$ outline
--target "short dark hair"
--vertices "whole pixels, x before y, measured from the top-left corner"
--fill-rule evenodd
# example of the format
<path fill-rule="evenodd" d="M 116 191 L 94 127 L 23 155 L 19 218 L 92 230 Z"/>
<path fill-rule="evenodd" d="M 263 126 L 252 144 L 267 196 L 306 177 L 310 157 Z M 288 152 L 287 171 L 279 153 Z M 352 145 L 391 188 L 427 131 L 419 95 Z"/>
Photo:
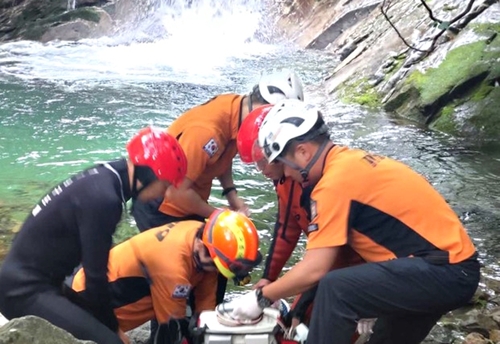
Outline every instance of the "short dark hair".
<path fill-rule="evenodd" d="M 263 105 L 269 104 L 263 97 L 260 91 L 259 86 L 258 84 L 255 84 L 252 89 L 251 93 L 250 94 L 250 100 L 253 104 L 258 103 L 265 104 Z"/>

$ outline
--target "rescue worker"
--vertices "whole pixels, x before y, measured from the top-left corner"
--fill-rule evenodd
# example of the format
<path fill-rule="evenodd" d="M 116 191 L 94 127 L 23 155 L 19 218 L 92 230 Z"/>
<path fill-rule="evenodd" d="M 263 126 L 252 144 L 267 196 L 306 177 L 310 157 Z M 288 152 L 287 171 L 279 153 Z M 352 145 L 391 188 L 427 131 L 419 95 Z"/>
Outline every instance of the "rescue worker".
<path fill-rule="evenodd" d="M 217 96 L 208 101 L 185 112 L 170 125 L 167 132 L 178 139 L 186 154 L 188 161 L 188 169 L 186 177 L 180 186 L 168 188 L 163 198 L 150 202 L 135 201 L 132 208 L 132 214 L 140 231 L 145 230 L 175 221 L 191 219 L 202 220 L 210 215 L 216 208 L 208 203 L 213 181 L 217 177 L 223 189 L 221 196 L 226 197 L 230 209 L 249 215 L 249 209 L 242 199 L 238 197 L 232 174 L 232 161 L 237 152 L 236 143 L 236 138 L 240 124 L 248 114 L 255 107 L 269 103 L 273 104 L 283 99 L 290 98 L 303 100 L 303 87 L 300 79 L 292 70 L 281 70 L 262 77 L 258 84 L 254 86 L 252 92 L 246 95 L 230 94 L 225 94 Z M 217 304 L 223 301 L 227 283 L 227 279 L 219 274 L 217 293 Z M 154 333 L 155 324 L 151 325 Z"/>
<path fill-rule="evenodd" d="M 317 292 L 307 342 L 318 344 L 348 344 L 360 318 L 378 318 L 369 343 L 420 343 L 443 314 L 466 304 L 474 294 L 479 282 L 479 264 L 475 247 L 456 214 L 426 179 L 402 163 L 386 157 L 334 144 L 329 138 L 328 130 L 318 109 L 311 105 L 289 100 L 276 104 L 266 118 L 259 131 L 259 145 L 270 163 L 278 161 L 284 165 L 285 174 L 305 186 L 314 185 L 311 195 L 311 219 L 306 253 L 301 261 L 277 281 L 242 296 L 231 303 L 232 318 L 244 320 L 256 318 L 271 301 L 300 293 L 318 284 Z M 356 266 L 330 271 L 338 255 L 340 246 L 349 245 L 369 263 Z M 385 331 L 376 331 L 382 326 Z"/>
<path fill-rule="evenodd" d="M 215 294 L 218 271 L 228 278 L 232 278 L 239 274 L 246 274 L 261 261 L 257 231 L 251 220 L 241 213 L 220 209 L 215 211 L 206 222 L 191 220 L 170 223 L 141 233 L 114 247 L 110 252 L 108 268 L 109 289 L 111 294 L 111 300 L 121 331 L 128 331 L 137 327 L 150 320 L 156 318 L 160 324 L 165 324 L 173 319 L 182 320 L 186 315 L 186 303 L 189 292 L 193 289 L 196 300 L 195 312 L 200 313 L 204 310 L 213 310 L 216 305 Z M 80 269 L 75 275 L 71 284 L 75 292 L 84 293 L 86 286 L 84 269 Z M 171 332 L 172 338 L 180 338 L 180 328 L 174 331 L 157 331 L 164 335 Z M 162 343 L 157 339 L 154 343 Z"/>
<path fill-rule="evenodd" d="M 258 289 L 277 280 L 283 268 L 295 249 L 302 233 L 307 237 L 307 229 L 310 219 L 310 194 L 312 190 L 311 186 L 303 189 L 300 183 L 284 175 L 283 163 L 278 162 L 268 163 L 259 146 L 257 141 L 259 129 L 273 105 L 264 105 L 253 110 L 242 123 L 237 138 L 237 144 L 238 152 L 242 161 L 247 164 L 253 163 L 262 174 L 273 181 L 277 197 L 278 212 L 274 227 L 273 236 L 265 262 L 265 266 L 262 278 L 251 288 Z M 295 327 L 301 322 L 309 324 L 311 307 L 315 294 L 316 286 L 307 292 L 299 295 L 295 298 L 286 320 L 288 326 Z M 347 245 L 344 245 L 338 258 L 332 269 L 341 268 L 359 264 L 365 261 Z"/>
<path fill-rule="evenodd" d="M 265 104 L 273 104 L 283 99 L 288 98 L 303 100 L 303 88 L 301 80 L 293 71 L 283 70 L 262 77 L 259 84 L 255 85 L 251 93 L 246 95 L 230 94 L 225 94 L 217 96 L 208 101 L 185 112 L 168 127 L 167 132 L 178 139 L 187 156 L 188 162 L 188 169 L 186 177 L 181 185 L 168 189 L 164 198 L 154 202 L 145 203 L 141 202 L 134 202 L 132 213 L 140 231 L 175 221 L 189 219 L 203 219 L 208 217 L 216 208 L 208 203 L 214 178 L 218 179 L 223 189 L 222 196 L 227 198 L 231 210 L 242 211 L 248 215 L 248 209 L 243 200 L 238 197 L 232 174 L 232 161 L 237 152 L 236 143 L 236 137 L 241 123 L 253 108 Z"/>
<path fill-rule="evenodd" d="M 107 269 L 108 257 L 112 244 L 112 236 L 121 218 L 126 202 L 131 198 L 145 200 L 154 199 L 163 194 L 169 185 L 180 185 L 186 173 L 186 158 L 181 147 L 175 138 L 158 129 L 146 128 L 133 137 L 127 146 L 128 158 L 93 166 L 59 184 L 35 206 L 17 234 L 0 270 L 0 312 L 9 319 L 29 315 L 38 316 L 67 331 L 79 339 L 112 344 L 128 343 L 128 339 L 118 328 L 118 323 L 114 314 L 108 289 Z M 65 277 L 71 274 L 81 262 L 87 276 L 86 291 L 81 296 L 88 308 L 95 310 L 99 317 L 95 318 L 61 292 Z"/>

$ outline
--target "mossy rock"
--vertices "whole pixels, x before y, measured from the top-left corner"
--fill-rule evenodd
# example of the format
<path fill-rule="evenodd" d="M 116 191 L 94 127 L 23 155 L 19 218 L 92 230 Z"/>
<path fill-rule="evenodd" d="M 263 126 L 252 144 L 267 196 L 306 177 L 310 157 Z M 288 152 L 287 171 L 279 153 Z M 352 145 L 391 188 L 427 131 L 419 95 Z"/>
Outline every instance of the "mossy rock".
<path fill-rule="evenodd" d="M 462 104 L 450 104 L 442 108 L 440 114 L 432 124 L 431 128 L 458 136 L 467 136 L 474 140 L 479 141 L 497 140 L 500 135 L 500 114 L 497 112 L 500 107 L 500 87 L 496 87 L 488 86 L 484 84 L 480 85 L 467 101 L 463 101 Z"/>
<path fill-rule="evenodd" d="M 443 107 L 438 115 L 436 120 L 430 125 L 431 128 L 454 135 L 459 135 L 460 133 L 459 126 L 456 121 L 455 114 L 455 107 L 452 105 L 448 105 Z"/>
<path fill-rule="evenodd" d="M 470 27 L 475 33 L 485 36 L 490 35 L 496 33 L 500 33 L 500 23 L 478 23 L 476 24 L 471 24 Z"/>
<path fill-rule="evenodd" d="M 352 79 L 356 81 L 346 82 L 338 89 L 338 95 L 341 100 L 345 103 L 353 103 L 365 106 L 371 108 L 375 108 L 379 107 L 381 102 L 380 97 L 378 93 L 375 88 L 369 82 L 368 78 L 359 78 L 353 77 Z"/>
<path fill-rule="evenodd" d="M 498 139 L 500 136 L 500 114 L 498 109 L 500 109 L 500 87 L 494 87 L 487 95 L 485 98 L 477 102 L 477 112 L 467 121 L 476 128 L 484 139 Z"/>
<path fill-rule="evenodd" d="M 421 102 L 423 106 L 431 106 L 436 103 L 439 99 L 450 94 L 456 87 L 467 83 L 467 81 L 472 80 L 481 75 L 487 75 L 491 67 L 488 59 L 485 59 L 485 50 L 487 46 L 484 40 L 468 44 L 450 51 L 443 62 L 436 68 L 430 68 L 424 74 L 417 71 L 407 80 L 413 83 L 420 92 Z"/>
<path fill-rule="evenodd" d="M 471 51 L 477 62 L 470 65 L 475 66 L 481 65 L 487 68 L 482 72 L 483 77 L 479 79 L 480 83 L 473 87 L 469 87 L 466 91 L 467 95 L 452 101 L 442 108 L 439 114 L 432 125 L 433 128 L 456 135 L 467 136 L 477 140 L 496 140 L 500 135 L 500 115 L 497 110 L 500 106 L 500 89 L 499 85 L 500 77 L 500 38 L 497 32 L 500 28 L 498 24 L 480 26 L 482 35 L 488 39 L 470 44 L 464 47 L 465 51 Z M 457 112 L 454 108 L 460 109 Z"/>
<path fill-rule="evenodd" d="M 410 74 L 384 106 L 387 111 L 394 112 L 401 116 L 429 124 L 432 128 L 455 135 L 467 136 L 478 135 L 474 138 L 493 138 L 500 134 L 500 122 L 494 110 L 499 106 L 495 97 L 499 98 L 497 87 L 500 77 L 500 37 L 497 33 L 498 25 L 481 26 L 481 40 L 460 46 L 448 52 L 445 58 L 439 66 L 423 71 L 415 70 Z"/>

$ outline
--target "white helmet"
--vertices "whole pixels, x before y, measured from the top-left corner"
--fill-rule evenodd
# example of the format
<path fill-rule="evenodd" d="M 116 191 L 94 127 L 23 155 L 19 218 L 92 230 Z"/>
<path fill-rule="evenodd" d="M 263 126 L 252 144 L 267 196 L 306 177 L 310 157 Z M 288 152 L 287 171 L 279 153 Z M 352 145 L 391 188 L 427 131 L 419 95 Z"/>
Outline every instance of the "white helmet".
<path fill-rule="evenodd" d="M 282 152 L 288 142 L 307 133 L 314 127 L 321 115 L 318 109 L 314 105 L 305 103 L 294 99 L 286 99 L 273 106 L 274 107 L 268 113 L 259 130 L 258 138 L 258 142 L 268 162 L 273 162 Z M 326 126 L 323 126 L 318 134 L 327 132 Z"/>
<path fill-rule="evenodd" d="M 280 71 L 263 76 L 259 82 L 259 90 L 264 100 L 271 104 L 275 104 L 284 99 L 297 99 L 301 101 L 304 101 L 303 86 L 301 80 L 296 73 L 290 70 L 285 69 Z"/>

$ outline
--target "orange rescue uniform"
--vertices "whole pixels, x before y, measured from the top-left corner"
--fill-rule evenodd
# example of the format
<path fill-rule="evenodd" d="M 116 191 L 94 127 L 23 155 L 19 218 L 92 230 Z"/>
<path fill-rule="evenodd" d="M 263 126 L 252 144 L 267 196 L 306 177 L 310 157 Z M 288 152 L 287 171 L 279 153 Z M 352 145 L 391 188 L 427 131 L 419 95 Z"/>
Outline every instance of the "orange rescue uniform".
<path fill-rule="evenodd" d="M 403 164 L 389 158 L 370 154 L 364 151 L 334 145 L 328 153 L 321 178 L 313 190 L 311 200 L 311 214 L 312 220 L 308 228 L 309 235 L 307 249 L 341 246 L 348 244 L 368 262 L 379 262 L 399 258 L 417 256 L 436 264 L 458 263 L 468 259 L 475 254 L 475 248 L 456 214 L 437 191 L 430 185 L 426 179 Z"/>
<path fill-rule="evenodd" d="M 308 234 L 307 230 L 310 220 L 310 214 L 308 214 L 310 207 L 310 190 L 302 188 L 301 184 L 288 177 L 284 177 L 275 183 L 275 188 L 278 199 L 278 213 L 273 235 L 273 239 L 268 254 L 264 271 L 263 278 L 274 281 L 278 278 L 280 273 L 296 247 L 302 232 L 307 236 Z M 333 267 L 333 269 L 355 265 L 364 262 L 361 257 L 347 245 L 342 248 Z"/>
<path fill-rule="evenodd" d="M 217 284 L 217 272 L 198 272 L 193 257 L 193 245 L 197 233 L 205 224 L 198 221 L 184 221 L 172 223 L 143 232 L 116 246 L 111 250 L 108 263 L 108 276 L 114 310 L 119 323 L 120 330 L 127 331 L 137 327 L 150 320 L 156 318 L 159 323 L 165 323 L 172 318 L 184 318 L 186 314 L 186 303 L 190 290 L 194 288 L 194 295 L 196 299 L 196 312 L 212 309 L 216 306 L 215 295 Z M 82 268 L 76 273 L 71 287 L 78 292 L 85 291 L 85 276 Z"/>
<path fill-rule="evenodd" d="M 232 161 L 237 153 L 236 139 L 241 118 L 241 108 L 243 96 L 235 94 L 220 95 L 201 105 L 195 107 L 184 113 L 169 126 L 167 132 L 177 138 L 186 155 L 188 164 L 186 177 L 193 181 L 193 189 L 203 200 L 207 201 L 210 195 L 213 179 L 219 177 L 232 166 Z M 165 199 L 158 209 L 163 213 L 177 217 L 182 217 L 190 215 Z"/>

